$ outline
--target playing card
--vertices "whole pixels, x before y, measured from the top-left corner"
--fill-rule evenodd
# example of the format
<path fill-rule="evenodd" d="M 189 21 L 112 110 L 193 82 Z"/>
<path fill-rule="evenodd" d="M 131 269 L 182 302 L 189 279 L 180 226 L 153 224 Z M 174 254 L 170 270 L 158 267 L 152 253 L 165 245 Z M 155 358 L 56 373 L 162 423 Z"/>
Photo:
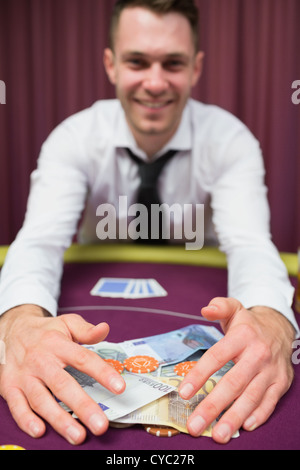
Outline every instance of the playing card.
<path fill-rule="evenodd" d="M 101 278 L 94 287 L 91 291 L 91 295 L 101 296 L 106 297 L 124 297 L 130 294 L 134 286 L 135 281 L 133 279 L 113 278 Z"/>
<path fill-rule="evenodd" d="M 154 279 L 143 279 L 121 278 L 101 278 L 90 292 L 94 296 L 117 298 L 135 299 L 139 298 L 156 297 L 166 296 L 167 294 L 166 290 Z"/>

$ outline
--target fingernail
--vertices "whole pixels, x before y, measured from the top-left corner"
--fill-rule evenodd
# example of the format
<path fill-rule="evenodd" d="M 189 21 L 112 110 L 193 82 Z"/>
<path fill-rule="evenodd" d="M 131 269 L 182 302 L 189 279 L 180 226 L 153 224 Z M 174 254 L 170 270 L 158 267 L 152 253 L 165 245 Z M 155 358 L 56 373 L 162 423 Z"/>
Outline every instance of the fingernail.
<path fill-rule="evenodd" d="M 29 432 L 31 436 L 31 437 L 35 438 L 39 436 L 40 432 L 40 426 L 34 421 L 32 421 L 29 425 Z"/>
<path fill-rule="evenodd" d="M 113 376 L 110 380 L 110 387 L 117 393 L 121 392 L 121 391 L 124 387 L 124 382 L 122 378 L 121 377 L 117 377 Z"/>
<path fill-rule="evenodd" d="M 225 423 L 221 423 L 215 430 L 215 433 L 220 437 L 223 442 L 227 442 L 231 437 L 232 433 L 231 429 L 229 425 Z"/>
<path fill-rule="evenodd" d="M 91 416 L 89 420 L 89 427 L 91 431 L 95 434 L 97 434 L 103 431 L 105 426 L 106 426 L 106 419 L 102 416 L 96 413 L 92 415 Z"/>
<path fill-rule="evenodd" d="M 181 397 L 181 398 L 185 399 L 189 399 L 193 394 L 194 392 L 194 388 L 192 384 L 190 383 L 186 383 L 180 388 L 179 393 Z"/>
<path fill-rule="evenodd" d="M 244 428 L 248 431 L 252 431 L 256 428 L 257 424 L 255 416 L 251 416 L 245 421 L 244 426 Z"/>
<path fill-rule="evenodd" d="M 208 305 L 207 308 L 212 309 L 210 310 L 217 311 L 218 309 L 219 308 L 215 305 Z"/>
<path fill-rule="evenodd" d="M 72 425 L 68 427 L 66 431 L 68 441 L 73 445 L 76 445 L 79 439 L 81 434 L 77 427 Z"/>
<path fill-rule="evenodd" d="M 206 428 L 206 423 L 202 416 L 198 415 L 196 416 L 190 420 L 189 427 L 193 434 L 197 436 L 199 436 Z"/>

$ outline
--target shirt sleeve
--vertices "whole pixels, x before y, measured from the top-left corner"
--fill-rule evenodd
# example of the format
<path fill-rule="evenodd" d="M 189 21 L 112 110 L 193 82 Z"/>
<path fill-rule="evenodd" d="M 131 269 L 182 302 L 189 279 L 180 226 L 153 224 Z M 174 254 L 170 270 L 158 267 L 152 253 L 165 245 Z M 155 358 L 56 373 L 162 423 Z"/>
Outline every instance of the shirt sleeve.
<path fill-rule="evenodd" d="M 0 292 L 0 314 L 16 306 L 26 304 L 35 304 L 45 309 L 53 315 L 57 314 L 57 302 L 60 291 L 60 284 L 63 268 L 63 253 L 71 244 L 83 209 L 87 192 L 87 178 L 81 162 L 83 153 L 81 144 L 74 129 L 66 124 L 61 124 L 49 137 L 43 145 L 36 170 L 32 173 L 30 192 L 23 227 L 10 247 L 1 273 Z"/>
<path fill-rule="evenodd" d="M 259 144 L 247 128 L 242 126 L 227 139 L 225 145 L 219 147 L 217 154 L 217 171 L 211 181 L 211 189 L 213 216 L 213 222 L 220 244 L 220 249 L 226 254 L 228 263 L 228 295 L 237 299 L 247 308 L 258 306 L 264 306 L 272 308 L 283 314 L 293 325 L 299 336 L 299 329 L 292 308 L 294 290 L 290 282 L 286 268 L 279 255 L 278 251 L 272 241 L 270 233 L 270 215 L 266 187 L 264 183 L 264 164 Z"/>

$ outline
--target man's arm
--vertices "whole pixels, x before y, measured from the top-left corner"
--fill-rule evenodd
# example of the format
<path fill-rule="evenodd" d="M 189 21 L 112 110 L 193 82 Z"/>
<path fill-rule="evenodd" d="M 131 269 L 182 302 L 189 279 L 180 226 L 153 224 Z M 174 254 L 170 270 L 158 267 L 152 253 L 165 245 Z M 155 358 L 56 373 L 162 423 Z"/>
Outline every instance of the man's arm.
<path fill-rule="evenodd" d="M 76 315 L 56 316 L 64 251 L 71 243 L 84 207 L 89 183 L 87 173 L 88 159 L 75 126 L 69 121 L 59 126 L 49 137 L 43 146 L 37 169 L 31 176 L 31 187 L 24 224 L 15 241 L 10 247 L 1 273 L 0 294 L 0 324 L 0 340 L 5 343 L 6 363 L 0 366 L 0 393 L 7 402 L 13 417 L 22 430 L 34 437 L 40 437 L 45 431 L 44 419 L 72 444 L 80 444 L 85 438 L 85 429 L 58 404 L 54 396 L 68 405 L 88 428 L 96 435 L 102 434 L 107 428 L 108 422 L 100 407 L 88 396 L 74 379 L 64 370 L 66 366 L 71 366 L 91 376 L 97 381 L 114 393 L 121 393 L 125 386 L 123 379 L 96 354 L 79 345 L 96 343 L 104 339 L 108 333 L 108 326 L 102 323 L 94 327 Z"/>
<path fill-rule="evenodd" d="M 268 307 L 279 312 L 287 318 L 299 334 L 299 329 L 291 307 L 293 299 L 294 290 L 289 280 L 287 270 L 272 240 L 270 229 L 270 210 L 267 197 L 267 190 L 264 180 L 265 173 L 263 159 L 259 144 L 249 131 L 245 127 L 234 135 L 219 155 L 215 162 L 217 177 L 211 176 L 212 182 L 211 186 L 213 217 L 214 225 L 220 245 L 220 249 L 226 254 L 228 267 L 228 296 L 239 300 L 245 308 L 251 308 L 258 305 Z"/>
<path fill-rule="evenodd" d="M 95 326 L 84 321 L 80 316 L 71 314 L 53 318 L 40 307 L 33 305 L 24 305 L 7 311 L 0 319 L 0 339 L 5 343 L 6 355 L 5 364 L 0 365 L 0 394 L 7 402 L 13 417 L 20 428 L 33 437 L 37 438 L 43 435 L 45 431 L 44 419 L 60 434 L 72 444 L 77 445 L 84 441 L 86 434 L 84 427 L 58 404 L 55 397 L 67 404 L 92 433 L 99 435 L 105 432 L 108 426 L 108 421 L 103 411 L 84 391 L 76 381 L 64 369 L 69 365 L 89 375 L 113 393 L 122 393 L 125 388 L 125 383 L 121 376 L 95 353 L 86 349 L 77 343 L 94 344 L 105 339 L 109 330 L 107 323 L 101 323 Z"/>
<path fill-rule="evenodd" d="M 188 428 L 191 434 L 198 435 L 215 419 L 228 408 L 214 429 L 213 436 L 217 442 L 226 443 L 241 425 L 248 430 L 255 429 L 267 420 L 281 397 L 289 389 L 293 376 L 291 360 L 292 343 L 299 330 L 292 308 L 293 290 L 284 265 L 270 237 L 270 215 L 264 178 L 263 160 L 258 142 L 244 126 L 227 118 L 223 120 L 223 139 L 218 140 L 207 169 L 207 187 L 211 194 L 214 226 L 220 243 L 220 249 L 226 253 L 228 265 L 228 298 L 215 298 L 201 313 L 210 320 L 220 320 L 226 336 L 204 354 L 197 365 L 184 380 L 180 389 L 181 396 L 185 399 L 191 398 L 210 376 L 231 360 L 236 364 L 220 381 L 214 389 L 199 405 L 188 421 Z"/>
<path fill-rule="evenodd" d="M 32 304 L 39 305 L 54 316 L 57 310 L 57 302 L 60 292 L 60 282 L 63 270 L 63 261 L 64 251 L 69 247 L 76 232 L 78 223 L 85 205 L 88 183 L 84 165 L 85 160 L 82 156 L 82 151 L 79 137 L 67 124 L 63 123 L 55 129 L 43 145 L 36 170 L 32 173 L 30 189 L 24 223 L 16 238 L 9 248 L 1 273 L 0 292 L 0 315 L 18 305 Z"/>

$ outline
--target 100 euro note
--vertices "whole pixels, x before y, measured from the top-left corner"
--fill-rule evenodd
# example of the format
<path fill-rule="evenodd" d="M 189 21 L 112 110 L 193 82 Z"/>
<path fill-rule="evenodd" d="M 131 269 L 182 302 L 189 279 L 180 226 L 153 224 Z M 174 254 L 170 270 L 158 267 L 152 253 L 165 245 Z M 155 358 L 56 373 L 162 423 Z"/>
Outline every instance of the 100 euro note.
<path fill-rule="evenodd" d="M 208 394 L 212 390 L 216 384 L 216 381 L 212 378 L 208 380 L 204 387 L 199 390 L 192 400 L 183 400 L 179 395 L 177 389 L 181 382 L 182 378 L 178 377 L 159 378 L 160 380 L 169 385 L 175 386 L 177 388 L 165 396 L 115 421 L 119 423 L 133 423 L 138 424 L 161 425 L 174 428 L 183 433 L 188 433 L 186 425 L 187 420 L 196 407 Z M 212 433 L 212 428 L 215 423 L 213 423 L 204 431 L 203 436 L 211 437 Z"/>
<path fill-rule="evenodd" d="M 91 377 L 71 367 L 67 367 L 66 370 L 81 386 L 85 391 L 103 410 L 109 420 L 112 421 L 164 396 L 166 394 L 174 390 L 174 386 L 162 382 L 159 378 L 125 372 L 122 375 L 126 383 L 126 390 L 120 395 L 116 395 L 108 390 Z M 97 352 L 103 359 L 114 358 L 118 360 L 123 360 L 126 356 L 118 344 L 103 342 L 97 346 Z M 61 406 L 68 411 L 72 411 L 64 403 L 60 402 Z M 93 347 L 88 348 L 93 350 Z"/>
<path fill-rule="evenodd" d="M 174 428 L 183 433 L 188 433 L 186 424 L 189 417 L 202 400 L 211 392 L 225 373 L 232 367 L 233 363 L 229 363 L 213 376 L 209 378 L 202 388 L 198 391 L 192 399 L 188 400 L 183 400 L 177 392 L 183 378 L 173 374 L 170 366 L 163 368 L 165 370 L 159 378 L 159 380 L 169 385 L 176 387 L 169 394 L 147 405 L 142 407 L 127 415 L 115 421 L 121 423 L 128 423 L 155 425 L 161 425 Z M 213 428 L 220 417 L 215 420 L 209 426 L 202 434 L 202 436 L 211 437 Z M 238 437 L 240 433 L 236 432 L 232 437 Z M 197 359 L 194 354 L 193 360 Z"/>
<path fill-rule="evenodd" d="M 191 325 L 181 329 L 154 336 L 117 343 L 102 342 L 95 345 L 85 347 L 93 351 L 104 359 L 115 359 L 121 362 L 128 357 L 134 355 L 151 355 L 159 361 L 160 365 L 158 370 L 148 375 L 142 374 L 144 378 L 134 374 L 130 374 L 125 371 L 123 375 L 127 385 L 125 393 L 118 396 L 111 394 L 93 379 L 69 367 L 67 369 L 93 399 L 101 405 L 110 421 L 126 423 L 135 423 L 169 425 L 183 432 L 187 432 L 186 423 L 189 416 L 196 407 L 214 387 L 218 381 L 232 365 L 227 365 L 215 374 L 195 396 L 192 400 L 183 401 L 176 390 L 181 380 L 174 372 L 174 364 L 186 360 L 198 360 L 205 351 L 224 336 L 214 327 Z M 151 380 L 156 380 L 160 383 L 166 384 L 168 388 L 158 396 L 152 393 L 154 389 L 151 385 Z M 212 424 L 204 435 L 211 436 Z M 145 402 L 141 404 L 141 396 Z"/>

